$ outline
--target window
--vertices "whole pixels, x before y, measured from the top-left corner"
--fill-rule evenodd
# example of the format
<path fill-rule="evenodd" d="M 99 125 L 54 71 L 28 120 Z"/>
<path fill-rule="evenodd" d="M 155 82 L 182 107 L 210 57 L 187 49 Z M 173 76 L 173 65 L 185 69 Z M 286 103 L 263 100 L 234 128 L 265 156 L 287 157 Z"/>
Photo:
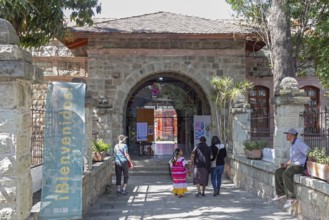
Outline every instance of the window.
<path fill-rule="evenodd" d="M 270 128 L 269 104 L 269 89 L 265 87 L 261 86 L 255 86 L 249 93 L 249 100 L 250 106 L 252 110 L 251 117 L 251 135 L 255 137 L 265 136 L 269 136 Z"/>
<path fill-rule="evenodd" d="M 311 99 L 309 104 L 305 104 L 304 117 L 304 132 L 311 133 L 319 133 L 320 129 L 319 118 L 319 89 L 315 87 L 309 86 L 303 87 L 306 96 L 310 97 L 310 99 Z"/>

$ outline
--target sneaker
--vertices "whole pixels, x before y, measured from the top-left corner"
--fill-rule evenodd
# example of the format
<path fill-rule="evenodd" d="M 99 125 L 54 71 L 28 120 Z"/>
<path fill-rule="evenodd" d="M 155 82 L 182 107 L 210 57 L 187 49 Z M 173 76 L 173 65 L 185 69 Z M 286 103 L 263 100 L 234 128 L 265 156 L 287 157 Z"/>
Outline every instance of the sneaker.
<path fill-rule="evenodd" d="M 286 195 L 276 195 L 272 200 L 272 201 L 276 201 L 282 199 L 286 197 Z"/>
<path fill-rule="evenodd" d="M 201 192 L 199 192 L 194 196 L 199 197 L 201 196 Z"/>
<path fill-rule="evenodd" d="M 205 192 L 203 192 L 202 194 L 203 198 L 205 196 Z"/>
<path fill-rule="evenodd" d="M 121 190 L 121 194 L 126 195 L 128 194 L 127 191 L 123 190 Z"/>
<path fill-rule="evenodd" d="M 288 199 L 284 205 L 283 207 L 285 208 L 289 208 L 290 207 L 294 204 L 295 204 L 297 200 L 295 199 Z"/>

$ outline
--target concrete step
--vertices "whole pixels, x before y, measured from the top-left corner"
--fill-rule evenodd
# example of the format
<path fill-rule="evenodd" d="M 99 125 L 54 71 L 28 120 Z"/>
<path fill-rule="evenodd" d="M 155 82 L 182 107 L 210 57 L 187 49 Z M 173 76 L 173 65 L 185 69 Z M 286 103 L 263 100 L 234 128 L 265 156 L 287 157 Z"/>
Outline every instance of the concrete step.
<path fill-rule="evenodd" d="M 134 168 L 129 171 L 133 171 L 134 170 L 138 171 L 142 170 L 155 172 L 156 171 L 168 171 L 170 169 L 169 166 L 155 167 L 146 167 L 134 166 Z"/>
<path fill-rule="evenodd" d="M 150 167 L 148 168 L 155 167 L 162 167 L 160 168 L 164 167 L 168 167 L 169 165 L 169 163 L 154 164 L 150 163 L 143 163 L 132 161 L 135 167 Z"/>
<path fill-rule="evenodd" d="M 160 160 L 139 160 L 132 158 L 132 162 L 133 160 L 134 164 L 147 165 L 163 165 L 168 164 L 168 163 L 170 159 L 171 158 Z"/>
<path fill-rule="evenodd" d="M 148 170 L 133 170 L 135 169 L 129 171 L 129 173 L 130 176 L 165 176 L 163 175 L 167 176 L 170 176 L 169 170 L 157 171 L 153 172 Z"/>
<path fill-rule="evenodd" d="M 152 176 L 156 175 L 165 176 L 163 175 L 168 176 L 170 175 L 169 168 L 169 163 L 168 163 L 171 158 L 171 156 L 137 156 L 135 155 L 131 157 L 132 161 L 133 161 L 134 167 L 133 169 L 129 171 L 129 175 L 136 176 Z"/>
<path fill-rule="evenodd" d="M 134 162 L 134 168 L 129 171 L 130 175 L 169 175 L 169 166 L 168 164 L 158 165 L 154 165 L 146 164 L 140 165 L 141 164 L 136 165 Z"/>

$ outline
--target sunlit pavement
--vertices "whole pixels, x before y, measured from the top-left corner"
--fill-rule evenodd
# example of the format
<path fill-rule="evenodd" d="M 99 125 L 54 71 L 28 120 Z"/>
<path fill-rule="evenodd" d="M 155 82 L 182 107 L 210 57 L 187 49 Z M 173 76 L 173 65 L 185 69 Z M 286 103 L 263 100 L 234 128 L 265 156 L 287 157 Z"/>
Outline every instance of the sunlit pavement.
<path fill-rule="evenodd" d="M 289 214 L 278 209 L 272 203 L 237 188 L 228 180 L 224 180 L 222 186 L 221 194 L 217 197 L 213 197 L 210 181 L 206 193 L 206 197 L 195 198 L 196 189 L 191 182 L 191 177 L 188 181 L 189 186 L 188 188 L 189 192 L 182 198 L 175 197 L 171 192 L 172 186 L 170 177 L 165 175 L 159 176 L 154 175 L 152 176 L 131 176 L 127 190 L 129 195 L 117 195 L 114 184 L 111 192 L 103 195 L 101 199 L 92 207 L 87 215 L 84 219 L 89 220 L 119 219 L 125 220 L 168 219 L 238 219 L 249 220 L 262 219 L 281 220 L 296 219 Z"/>

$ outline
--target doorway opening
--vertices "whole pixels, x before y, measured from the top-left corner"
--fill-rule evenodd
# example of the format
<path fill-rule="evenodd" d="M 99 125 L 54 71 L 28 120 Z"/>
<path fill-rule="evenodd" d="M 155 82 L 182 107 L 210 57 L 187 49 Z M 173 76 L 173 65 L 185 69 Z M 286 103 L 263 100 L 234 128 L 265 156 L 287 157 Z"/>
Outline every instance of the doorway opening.
<path fill-rule="evenodd" d="M 181 147 L 186 154 L 190 153 L 193 149 L 193 115 L 210 115 L 210 109 L 207 98 L 199 85 L 196 84 L 186 77 L 171 73 L 154 75 L 140 82 L 130 94 L 126 107 L 126 132 L 129 138 L 128 144 L 130 153 L 136 155 L 155 155 L 159 156 L 166 155 L 171 155 L 176 147 Z M 137 115 L 138 109 L 154 109 L 152 129 L 152 139 L 142 142 L 137 140 Z"/>

